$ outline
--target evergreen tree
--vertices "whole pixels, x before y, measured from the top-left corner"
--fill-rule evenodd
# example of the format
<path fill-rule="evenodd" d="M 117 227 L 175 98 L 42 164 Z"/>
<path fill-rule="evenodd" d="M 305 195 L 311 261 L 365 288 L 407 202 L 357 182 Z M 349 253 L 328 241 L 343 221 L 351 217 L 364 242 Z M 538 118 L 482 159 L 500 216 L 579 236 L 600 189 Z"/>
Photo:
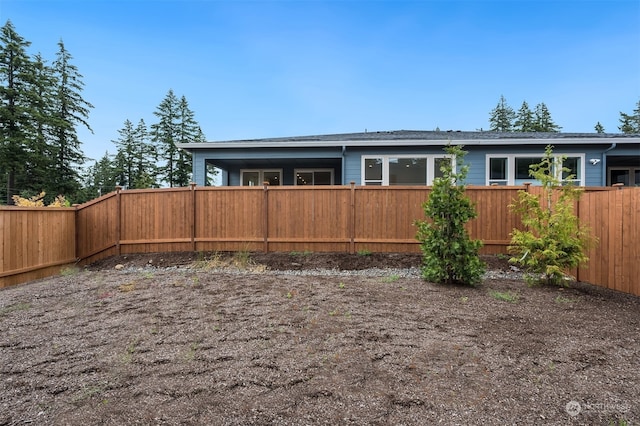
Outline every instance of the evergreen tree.
<path fill-rule="evenodd" d="M 515 113 L 513 109 L 507 105 L 506 99 L 501 95 L 500 99 L 496 107 L 491 111 L 489 120 L 490 124 L 490 130 L 493 131 L 505 132 L 509 132 L 513 130 L 513 122 L 515 118 Z"/>
<path fill-rule="evenodd" d="M 530 132 L 534 131 L 535 127 L 534 120 L 534 114 L 530 109 L 527 102 L 524 100 L 518 112 L 514 124 L 514 130 L 518 132 Z"/>
<path fill-rule="evenodd" d="M 596 132 L 596 133 L 600 134 L 605 132 L 605 130 L 601 123 L 598 121 L 594 128 L 594 129 Z"/>
<path fill-rule="evenodd" d="M 107 151 L 104 156 L 99 160 L 95 162 L 93 166 L 89 169 L 87 176 L 84 190 L 86 194 L 84 201 L 92 199 L 113 191 L 118 183 L 118 170 L 114 161 L 110 157 L 109 153 Z"/>
<path fill-rule="evenodd" d="M 204 142 L 204 136 L 200 127 L 196 121 L 194 112 L 190 109 L 185 96 L 181 96 L 179 107 L 180 115 L 180 130 L 178 142 L 181 143 Z M 183 150 L 178 150 L 178 156 L 176 173 L 177 175 L 177 182 L 178 186 L 186 186 L 191 182 L 192 162 L 191 154 Z"/>
<path fill-rule="evenodd" d="M 179 127 L 178 123 L 179 117 L 179 105 L 178 100 L 171 88 L 154 113 L 159 118 L 159 122 L 151 125 L 151 138 L 155 145 L 159 156 L 159 160 L 165 163 L 159 167 L 159 178 L 172 188 L 176 183 L 176 179 L 175 172 L 178 148 L 175 146 Z"/>
<path fill-rule="evenodd" d="M 154 147 L 150 142 L 146 124 L 141 118 L 134 132 L 134 140 L 137 147 L 134 160 L 135 166 L 133 176 L 133 187 L 138 188 L 144 188 L 159 187 L 156 181 L 157 173 L 157 154 Z"/>
<path fill-rule="evenodd" d="M 519 264 L 528 270 L 525 278 L 531 283 L 542 282 L 561 285 L 567 283 L 564 279 L 567 270 L 577 267 L 588 260 L 586 253 L 591 244 L 595 242 L 591 236 L 589 229 L 581 224 L 574 212 L 575 203 L 580 197 L 582 191 L 570 183 L 574 176 L 570 175 L 561 180 L 561 176 L 569 173 L 570 169 L 564 168 L 559 172 L 555 170 L 559 162 L 553 155 L 552 146 L 547 146 L 541 162 L 530 166 L 530 176 L 542 184 L 541 194 L 524 191 L 519 191 L 517 201 L 510 205 L 511 210 L 521 215 L 524 230 L 514 229 L 509 250 L 512 255 L 510 262 Z"/>
<path fill-rule="evenodd" d="M 204 136 L 199 126 L 195 120 L 193 111 L 189 107 L 186 99 L 183 95 L 179 101 L 173 91 L 169 90 L 167 95 L 154 113 L 161 120 L 151 126 L 151 138 L 156 145 L 159 158 L 165 163 L 159 170 L 163 181 L 170 186 L 187 186 L 191 180 L 191 158 L 189 154 L 177 148 L 176 143 L 204 142 Z"/>
<path fill-rule="evenodd" d="M 640 100 L 636 103 L 636 108 L 634 109 L 632 114 L 627 114 L 620 111 L 620 123 L 619 130 L 626 134 L 640 134 Z"/>
<path fill-rule="evenodd" d="M 551 115 L 547 107 L 544 103 L 541 103 L 536 106 L 535 113 L 534 131 L 541 132 L 559 132 L 561 128 L 552 120 Z"/>
<path fill-rule="evenodd" d="M 33 99 L 34 93 L 30 89 L 35 79 L 33 65 L 25 50 L 32 44 L 21 37 L 16 31 L 10 20 L 0 30 L 0 175 L 6 183 L 6 204 L 13 204 L 12 196 L 19 190 L 17 181 L 24 172 L 24 166 L 28 161 L 30 147 L 28 143 L 33 137 L 34 132 L 32 119 L 33 115 Z"/>
<path fill-rule="evenodd" d="M 135 128 L 132 122 L 127 119 L 124 124 L 124 127 L 118 131 L 120 135 L 119 140 L 111 141 L 117 146 L 117 158 L 121 171 L 119 184 L 124 187 L 132 189 L 153 187 L 158 185 L 155 183 L 157 157 L 152 145 L 149 143 L 146 125 L 142 118 Z"/>
<path fill-rule="evenodd" d="M 58 44 L 59 49 L 53 64 L 53 68 L 57 83 L 55 88 L 54 123 L 54 136 L 53 145 L 55 160 L 55 166 L 51 180 L 57 193 L 66 195 L 70 198 L 80 187 L 77 166 L 83 164 L 86 159 L 81 149 L 81 143 L 77 135 L 76 126 L 81 125 L 92 131 L 87 121 L 92 105 L 81 97 L 81 93 L 84 87 L 82 76 L 78 71 L 77 67 L 70 62 L 73 58 L 65 48 L 64 44 L 61 40 Z"/>
<path fill-rule="evenodd" d="M 134 127 L 130 120 L 126 119 L 123 128 L 118 130 L 119 136 L 118 140 L 111 141 L 117 146 L 117 154 L 122 158 L 124 167 L 122 175 L 122 180 L 118 183 L 125 188 L 133 188 L 132 182 L 134 181 L 133 172 L 135 153 Z"/>
<path fill-rule="evenodd" d="M 56 85 L 56 79 L 51 68 L 39 54 L 36 54 L 33 62 L 35 78 L 31 86 L 34 103 L 32 120 L 35 131 L 30 144 L 30 154 L 25 164 L 25 171 L 27 183 L 26 189 L 38 192 L 44 191 L 49 202 L 57 195 L 51 185 L 50 171 L 54 168 L 54 155 L 51 143 L 53 139 L 54 123 L 54 110 L 55 100 L 52 90 Z"/>
<path fill-rule="evenodd" d="M 461 147 L 448 145 L 444 151 L 456 161 L 456 172 L 452 161 L 444 161 L 441 166 L 442 176 L 435 179 L 428 199 L 422 206 L 429 221 L 415 221 L 418 228 L 417 237 L 423 254 L 422 263 L 422 277 L 429 281 L 438 283 L 475 285 L 482 279 L 486 266 L 480 259 L 478 253 L 483 243 L 479 240 L 471 240 L 465 224 L 478 215 L 474 205 L 465 193 L 464 181 L 468 172 L 468 165 L 464 165 L 464 157 L 466 153 Z"/>

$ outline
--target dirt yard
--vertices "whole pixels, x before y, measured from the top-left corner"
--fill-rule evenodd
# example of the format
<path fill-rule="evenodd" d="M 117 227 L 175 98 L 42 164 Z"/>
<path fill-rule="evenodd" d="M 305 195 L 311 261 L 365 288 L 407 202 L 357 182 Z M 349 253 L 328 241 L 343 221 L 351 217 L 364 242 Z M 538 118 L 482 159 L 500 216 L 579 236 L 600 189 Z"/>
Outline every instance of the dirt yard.
<path fill-rule="evenodd" d="M 435 286 L 403 271 L 419 265 L 419 255 L 325 255 L 306 253 L 200 258 L 194 254 L 153 254 L 113 258 L 79 270 L 68 269 L 58 276 L 0 290 L 0 425 L 77 425 L 94 424 L 111 425 L 382 424 L 486 424 L 577 424 L 628 425 L 640 422 L 640 298 L 578 283 L 567 289 L 528 286 L 512 274 L 502 258 L 487 258 L 492 274 L 477 288 Z M 365 274 L 357 270 L 375 267 L 392 269 Z M 326 269 L 351 271 L 329 274 Z"/>

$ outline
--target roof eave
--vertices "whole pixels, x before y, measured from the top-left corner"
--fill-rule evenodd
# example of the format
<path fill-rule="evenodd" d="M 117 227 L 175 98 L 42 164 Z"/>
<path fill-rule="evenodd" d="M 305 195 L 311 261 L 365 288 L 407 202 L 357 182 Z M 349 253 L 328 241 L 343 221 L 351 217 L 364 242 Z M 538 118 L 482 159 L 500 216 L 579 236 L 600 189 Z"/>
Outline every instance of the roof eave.
<path fill-rule="evenodd" d="M 614 137 L 606 138 L 596 137 L 574 138 L 515 138 L 493 139 L 458 139 L 454 138 L 432 139 L 402 139 L 348 140 L 300 141 L 272 141 L 266 140 L 244 141 L 208 142 L 176 144 L 177 147 L 188 151 L 196 149 L 244 149 L 267 148 L 308 148 L 377 147 L 400 146 L 444 146 L 450 143 L 454 145 L 477 146 L 481 145 L 494 146 L 519 145 L 541 145 L 604 144 L 620 143 L 629 144 L 640 144 L 640 136 L 638 137 Z"/>

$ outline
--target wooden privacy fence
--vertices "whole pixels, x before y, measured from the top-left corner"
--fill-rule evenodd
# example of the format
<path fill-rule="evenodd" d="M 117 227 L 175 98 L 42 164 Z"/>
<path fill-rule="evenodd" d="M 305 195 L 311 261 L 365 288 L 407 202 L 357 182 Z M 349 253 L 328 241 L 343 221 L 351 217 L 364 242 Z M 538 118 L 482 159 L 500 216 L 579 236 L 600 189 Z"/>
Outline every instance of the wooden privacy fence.
<path fill-rule="evenodd" d="M 374 252 L 420 252 L 413 221 L 424 219 L 422 204 L 428 197 L 430 187 L 364 187 L 352 186 L 202 187 L 117 191 L 73 209 L 0 209 L 0 228 L 2 232 L 2 263 L 0 287 L 52 274 L 52 268 L 71 263 L 87 264 L 113 255 L 141 252 L 195 251 L 291 251 Z M 640 295 L 637 241 L 640 236 L 637 221 L 640 189 L 610 190 L 590 189 L 577 206 L 577 212 L 585 223 L 589 223 L 601 244 L 592 250 L 590 264 L 578 271 L 578 279 L 607 287 Z M 467 194 L 476 205 L 478 217 L 467 225 L 472 238 L 484 240 L 484 254 L 506 253 L 511 231 L 522 226 L 519 217 L 510 212 L 508 206 L 525 187 L 482 187 L 467 187 Z"/>
<path fill-rule="evenodd" d="M 140 252 L 189 251 L 273 251 L 286 252 L 306 250 L 316 252 L 419 252 L 419 243 L 415 238 L 416 233 L 415 220 L 424 218 L 422 203 L 427 199 L 430 187 L 357 187 L 353 185 L 316 187 L 291 186 L 257 187 L 200 187 L 153 190 L 120 191 L 78 208 L 78 229 L 77 250 L 79 259 L 91 262 L 110 255 Z M 485 241 L 484 253 L 503 253 L 509 243 L 511 229 L 520 225 L 519 219 L 508 211 L 508 205 L 522 187 L 472 187 L 466 192 L 477 205 L 478 219 L 469 224 L 471 236 Z"/>

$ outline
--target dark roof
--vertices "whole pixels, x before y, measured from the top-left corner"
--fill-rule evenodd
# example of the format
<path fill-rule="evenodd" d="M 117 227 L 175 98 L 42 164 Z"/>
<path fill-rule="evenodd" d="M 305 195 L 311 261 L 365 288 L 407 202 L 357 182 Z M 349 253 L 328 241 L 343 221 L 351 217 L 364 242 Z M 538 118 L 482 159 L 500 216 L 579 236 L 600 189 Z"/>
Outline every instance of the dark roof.
<path fill-rule="evenodd" d="M 381 131 L 354 133 L 335 134 L 269 138 L 237 140 L 225 142 L 285 142 L 308 141 L 352 141 L 385 140 L 439 140 L 451 138 L 458 140 L 499 139 L 546 139 L 601 138 L 639 137 L 639 135 L 597 133 L 562 133 L 516 132 L 470 131 L 461 131 L 457 130 L 439 131 L 399 130 L 393 131 Z"/>
<path fill-rule="evenodd" d="M 429 145 L 446 144 L 449 140 L 453 143 L 473 145 L 488 144 L 504 145 L 515 144 L 538 144 L 545 140 L 554 143 L 573 143 L 577 141 L 588 144 L 601 143 L 611 143 L 613 138 L 617 142 L 640 143 L 640 134 L 578 133 L 501 132 L 483 131 L 431 131 L 397 130 L 395 131 L 378 131 L 368 132 L 285 137 L 221 141 L 197 143 L 178 144 L 178 147 L 186 149 L 229 148 L 275 147 L 316 146 L 344 146 L 382 145 L 394 142 L 394 145 Z"/>

